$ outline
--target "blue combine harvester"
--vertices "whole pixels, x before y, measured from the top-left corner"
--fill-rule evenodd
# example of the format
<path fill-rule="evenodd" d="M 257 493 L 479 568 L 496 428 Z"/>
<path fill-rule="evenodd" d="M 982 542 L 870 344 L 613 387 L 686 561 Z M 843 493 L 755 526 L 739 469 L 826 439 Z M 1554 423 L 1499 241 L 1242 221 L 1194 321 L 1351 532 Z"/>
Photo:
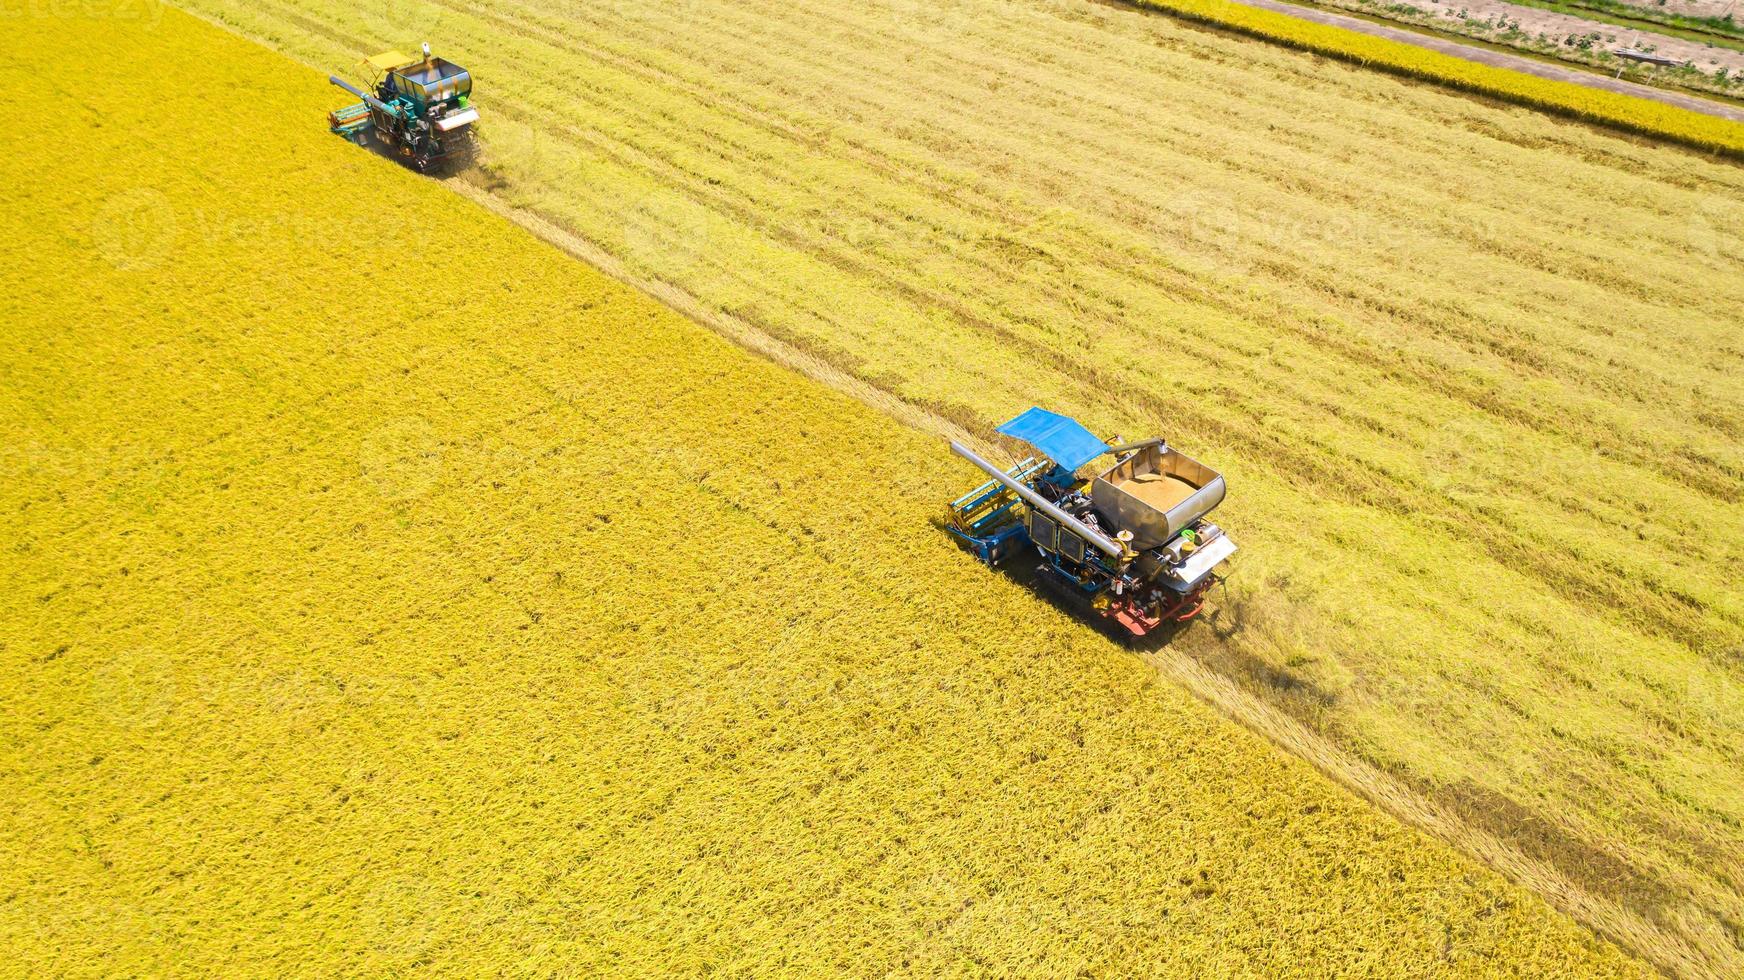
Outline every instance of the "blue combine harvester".
<path fill-rule="evenodd" d="M 1201 610 L 1206 592 L 1222 578 L 1216 569 L 1237 550 L 1226 534 L 1205 517 L 1225 499 L 1225 481 L 1220 474 L 1155 439 L 1111 446 L 1073 419 L 1033 407 L 996 430 L 1028 444 L 1036 453 L 1004 471 L 960 444 L 951 442 L 952 451 L 974 463 L 992 479 L 949 505 L 948 529 L 990 567 L 1033 546 L 1042 555 L 1038 571 L 1063 591 L 1139 638 L 1167 622 L 1189 620 Z M 1091 467 L 1106 455 L 1113 463 Z"/>
<path fill-rule="evenodd" d="M 361 100 L 329 113 L 330 131 L 362 146 L 373 140 L 419 172 L 429 172 L 445 165 L 470 160 L 474 145 L 474 125 L 479 121 L 478 109 L 471 104 L 472 76 L 466 69 L 431 54 L 427 43 L 420 58 L 389 51 L 368 58 L 362 63 L 373 75 L 373 95 L 331 75 L 329 81 Z"/>

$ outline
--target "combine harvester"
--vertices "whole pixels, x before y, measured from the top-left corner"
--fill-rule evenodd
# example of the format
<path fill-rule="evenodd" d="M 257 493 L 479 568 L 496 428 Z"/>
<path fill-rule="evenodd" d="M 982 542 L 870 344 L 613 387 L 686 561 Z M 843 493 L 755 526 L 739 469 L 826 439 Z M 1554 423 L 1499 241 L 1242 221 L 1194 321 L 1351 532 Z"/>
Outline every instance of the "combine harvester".
<path fill-rule="evenodd" d="M 331 131 L 363 146 L 372 139 L 422 174 L 449 162 L 469 160 L 473 149 L 473 127 L 480 115 L 470 104 L 472 81 L 469 71 L 432 54 L 426 42 L 421 59 L 390 51 L 365 59 L 361 64 L 371 71 L 375 94 L 370 95 L 332 75 L 328 81 L 362 100 L 328 114 Z"/>
<path fill-rule="evenodd" d="M 1136 637 L 1142 637 L 1166 623 L 1189 620 L 1200 611 L 1207 591 L 1223 578 L 1214 571 L 1237 550 L 1224 531 L 1204 518 L 1225 499 L 1223 476 L 1155 438 L 1111 447 L 1073 419 L 1033 407 L 996 430 L 1028 444 L 1037 454 L 1004 471 L 955 441 L 950 449 L 985 471 L 993 479 L 949 505 L 948 529 L 990 567 L 1033 544 L 1043 557 L 1037 569 L 1045 579 Z M 1115 461 L 1089 478 L 1080 478 L 1078 471 L 1109 454 Z"/>

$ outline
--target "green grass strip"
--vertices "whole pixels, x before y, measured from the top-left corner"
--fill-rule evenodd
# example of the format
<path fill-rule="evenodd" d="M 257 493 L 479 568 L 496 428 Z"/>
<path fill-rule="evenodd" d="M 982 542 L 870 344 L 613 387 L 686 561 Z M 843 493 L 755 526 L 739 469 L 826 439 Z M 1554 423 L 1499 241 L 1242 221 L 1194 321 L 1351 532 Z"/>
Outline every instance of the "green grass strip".
<path fill-rule="evenodd" d="M 1537 108 L 1733 156 L 1744 157 L 1744 126 L 1724 119 L 1634 96 L 1602 90 L 1477 63 L 1412 45 L 1224 0 L 1134 0 L 1137 4 L 1316 53 Z"/>

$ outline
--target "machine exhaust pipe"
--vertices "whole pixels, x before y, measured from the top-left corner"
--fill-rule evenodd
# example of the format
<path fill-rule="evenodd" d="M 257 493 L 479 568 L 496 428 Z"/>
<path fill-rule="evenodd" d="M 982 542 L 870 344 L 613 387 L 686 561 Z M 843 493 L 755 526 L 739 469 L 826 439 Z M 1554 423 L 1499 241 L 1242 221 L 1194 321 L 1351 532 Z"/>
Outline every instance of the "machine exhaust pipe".
<path fill-rule="evenodd" d="M 1070 527 L 1075 533 L 1118 562 L 1127 554 L 1120 544 L 1086 525 L 1024 485 L 1013 479 L 1006 473 L 957 442 L 952 441 L 949 446 L 953 452 L 973 463 L 993 478 L 1015 493 L 1028 504 L 1062 525 Z"/>

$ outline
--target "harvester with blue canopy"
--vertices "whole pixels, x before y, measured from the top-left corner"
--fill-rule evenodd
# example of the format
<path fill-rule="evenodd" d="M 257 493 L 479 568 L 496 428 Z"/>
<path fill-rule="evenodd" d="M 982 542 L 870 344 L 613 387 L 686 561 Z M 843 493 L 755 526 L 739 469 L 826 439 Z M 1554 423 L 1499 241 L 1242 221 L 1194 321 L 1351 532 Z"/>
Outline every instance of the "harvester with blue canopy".
<path fill-rule="evenodd" d="M 372 76 L 373 95 L 331 75 L 328 81 L 362 100 L 329 113 L 330 131 L 362 146 L 373 140 L 419 172 L 429 172 L 447 164 L 469 161 L 474 147 L 473 129 L 479 118 L 478 110 L 471 104 L 472 76 L 466 69 L 431 54 L 429 45 L 424 43 L 422 57 L 411 57 L 392 50 L 367 58 L 361 63 Z"/>
<path fill-rule="evenodd" d="M 1143 637 L 1166 623 L 1189 620 L 1202 609 L 1207 591 L 1222 578 L 1217 569 L 1237 550 L 1229 537 L 1206 517 L 1224 500 L 1226 489 L 1222 475 L 1155 438 L 1111 446 L 1073 419 L 1034 407 L 998 427 L 997 431 L 1027 444 L 1035 453 L 1005 470 L 955 441 L 950 449 L 982 469 L 992 479 L 950 504 L 947 527 L 952 534 L 989 566 L 1034 548 L 1042 558 L 1037 568 L 1042 577 L 1135 637 Z"/>

